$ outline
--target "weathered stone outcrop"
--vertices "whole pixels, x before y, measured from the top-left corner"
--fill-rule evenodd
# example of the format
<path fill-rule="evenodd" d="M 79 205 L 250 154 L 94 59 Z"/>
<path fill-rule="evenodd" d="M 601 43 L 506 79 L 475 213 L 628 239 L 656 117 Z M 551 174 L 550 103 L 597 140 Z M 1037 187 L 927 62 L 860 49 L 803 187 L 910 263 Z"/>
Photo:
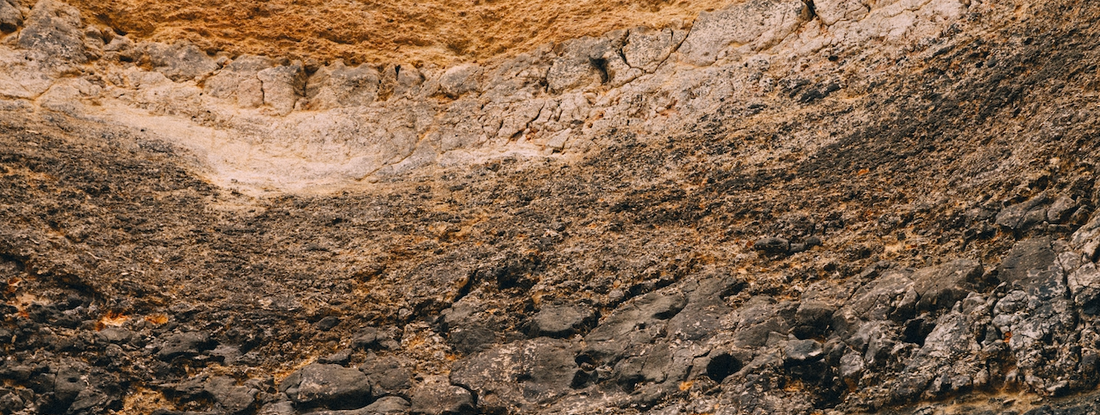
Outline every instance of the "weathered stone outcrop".
<path fill-rule="evenodd" d="M 433 164 L 471 163 L 499 154 L 545 155 L 586 151 L 603 132 L 627 127 L 659 135 L 699 117 L 726 100 L 750 100 L 770 92 L 783 77 L 799 78 L 798 60 L 827 47 L 847 50 L 852 56 L 862 49 L 895 51 L 917 38 L 943 35 L 942 28 L 959 19 L 967 6 L 952 0 L 925 2 L 891 2 L 859 7 L 862 13 L 844 12 L 851 4 L 823 4 L 818 15 L 801 1 L 760 1 L 740 3 L 712 12 L 704 12 L 690 28 L 635 28 L 567 41 L 557 46 L 482 64 L 461 64 L 446 68 L 400 64 L 348 66 L 338 61 L 307 72 L 301 63 L 280 64 L 271 58 L 248 56 L 213 58 L 186 41 L 173 44 L 140 43 L 120 64 L 94 76 L 99 89 L 52 95 L 51 101 L 63 100 L 73 105 L 53 105 L 76 115 L 110 119 L 132 127 L 143 112 L 174 116 L 191 125 L 188 129 L 142 125 L 184 146 L 206 154 L 247 153 L 249 157 L 214 157 L 205 162 L 217 172 L 215 179 L 298 189 L 321 184 L 344 184 Z M 19 32 L 21 48 L 69 62 L 84 63 L 88 54 L 123 57 L 104 50 L 118 50 L 125 36 L 114 36 L 107 46 L 102 36 L 83 36 L 77 10 L 46 1 L 36 6 L 26 29 Z M 24 87 L 28 77 L 55 78 L 48 72 L 39 74 L 15 55 L 29 53 L 6 48 L 7 70 L 19 77 L 0 84 L 11 96 L 36 98 L 51 84 L 72 90 L 62 81 Z M 127 66 L 126 61 L 145 62 L 174 82 L 154 82 L 144 70 Z"/>
<path fill-rule="evenodd" d="M 1096 178 L 1100 37 L 1100 9 L 1071 0 L 1007 3 L 942 1 L 738 1 L 666 27 L 622 27 L 493 58 L 441 66 L 428 62 L 346 62 L 213 53 L 202 40 L 157 43 L 58 1 L 0 2 L 0 414 L 197 413 L 264 414 L 677 413 L 1087 413 L 1095 407 L 1100 339 L 1094 324 L 1100 309 L 1100 187 Z"/>

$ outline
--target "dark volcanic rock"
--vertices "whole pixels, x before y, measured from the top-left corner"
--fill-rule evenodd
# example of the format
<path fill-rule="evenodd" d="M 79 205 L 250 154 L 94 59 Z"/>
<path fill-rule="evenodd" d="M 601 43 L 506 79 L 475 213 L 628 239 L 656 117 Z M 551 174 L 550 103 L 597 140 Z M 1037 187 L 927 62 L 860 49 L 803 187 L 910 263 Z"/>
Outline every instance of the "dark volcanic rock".
<path fill-rule="evenodd" d="M 942 264 L 936 267 L 924 268 L 915 272 L 911 277 L 914 282 L 914 288 L 920 297 L 917 307 L 921 310 L 949 309 L 958 301 L 965 297 L 985 271 L 979 262 L 971 260 L 961 259 Z"/>
<path fill-rule="evenodd" d="M 387 396 L 379 399 L 370 405 L 362 409 L 362 412 L 369 414 L 396 414 L 410 412 L 410 403 L 404 399 L 396 396 Z"/>
<path fill-rule="evenodd" d="M 785 354 L 788 360 L 800 363 L 820 359 L 823 355 L 822 345 L 816 341 L 812 340 L 793 340 L 788 342 L 785 348 Z"/>
<path fill-rule="evenodd" d="M 526 411 L 544 404 L 569 392 L 575 380 L 582 373 L 576 362 L 577 345 L 568 341 L 552 339 L 543 337 L 504 345 L 471 357 L 457 363 L 451 375 L 451 382 L 465 387 L 476 393 L 481 411 Z M 412 404 L 417 405 L 415 398 Z"/>
<path fill-rule="evenodd" d="M 996 223 L 1001 226 L 1014 230 L 1024 230 L 1034 226 L 1047 220 L 1047 213 L 1048 209 L 1044 206 L 1049 202 L 1049 197 L 1044 193 L 1025 202 L 1013 205 L 1006 208 L 996 215 Z"/>
<path fill-rule="evenodd" d="M 542 307 L 532 319 L 531 324 L 532 333 L 537 336 L 564 337 L 571 335 L 578 329 L 591 323 L 595 318 L 595 312 L 589 307 L 582 305 L 548 304 Z"/>
<path fill-rule="evenodd" d="M 462 387 L 453 385 L 443 376 L 432 376 L 427 378 L 410 393 L 411 407 L 408 409 L 410 413 L 428 415 L 455 415 L 475 413 L 474 398 L 470 391 Z"/>
<path fill-rule="evenodd" d="M 259 391 L 248 386 L 238 385 L 236 380 L 232 378 L 223 376 L 219 376 L 207 380 L 204 386 L 204 390 L 220 405 L 222 409 L 229 413 L 234 414 L 243 412 L 253 407 L 256 402 L 256 396 Z"/>
<path fill-rule="evenodd" d="M 129 342 L 132 337 L 132 333 L 127 329 L 116 327 L 107 327 L 97 333 L 97 337 L 106 343 L 124 344 Z"/>
<path fill-rule="evenodd" d="M 753 243 L 753 249 L 764 252 L 768 254 L 781 254 L 786 253 L 790 250 L 791 246 L 790 242 L 786 239 L 777 237 L 769 237 L 757 241 Z"/>
<path fill-rule="evenodd" d="M 156 355 L 162 359 L 170 359 L 181 356 L 193 356 L 207 350 L 213 349 L 216 343 L 212 341 L 208 334 L 201 332 L 186 332 L 170 335 L 164 339 Z"/>
<path fill-rule="evenodd" d="M 719 319 L 731 310 L 725 301 L 726 297 L 741 289 L 745 284 L 743 280 L 726 276 L 709 278 L 699 281 L 686 281 L 682 289 L 687 296 L 687 303 L 684 308 L 669 320 L 666 331 L 671 336 L 685 340 L 698 341 L 714 334 L 721 326 Z"/>
<path fill-rule="evenodd" d="M 368 376 L 374 395 L 406 395 L 412 384 L 413 373 L 410 369 L 412 362 L 405 362 L 400 358 L 372 356 L 360 366 L 360 370 Z"/>
<path fill-rule="evenodd" d="M 371 386 L 367 377 L 360 370 L 329 364 L 311 364 L 291 374 L 279 386 L 279 390 L 287 395 L 297 406 L 306 407 L 325 406 L 331 409 L 349 409 L 363 407 L 371 400 Z"/>
<path fill-rule="evenodd" d="M 360 330 L 351 341 L 351 347 L 359 349 L 390 350 L 398 348 L 399 344 L 394 339 L 391 334 L 384 330 L 373 327 L 367 327 Z"/>
<path fill-rule="evenodd" d="M 657 291 L 629 301 L 612 312 L 597 325 L 585 338 L 586 347 L 583 352 L 596 361 L 606 364 L 613 363 L 623 356 L 633 345 L 648 343 L 664 330 L 665 320 L 673 317 L 687 305 L 687 300 L 681 293 Z"/>
<path fill-rule="evenodd" d="M 831 327 L 834 314 L 837 310 L 834 306 L 821 301 L 810 300 L 801 302 L 796 312 L 791 333 L 802 339 L 824 335 Z"/>

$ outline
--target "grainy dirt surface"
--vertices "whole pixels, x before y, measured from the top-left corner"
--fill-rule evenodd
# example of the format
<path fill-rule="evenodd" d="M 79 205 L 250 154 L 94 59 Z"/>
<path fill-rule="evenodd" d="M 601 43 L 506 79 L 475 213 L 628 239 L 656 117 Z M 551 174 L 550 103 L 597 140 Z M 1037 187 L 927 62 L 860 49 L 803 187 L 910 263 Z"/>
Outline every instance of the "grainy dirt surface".
<path fill-rule="evenodd" d="M 72 2 L 91 20 L 142 39 L 167 42 L 183 39 L 193 42 L 209 53 L 224 51 L 231 55 L 248 54 L 313 59 L 323 63 L 342 58 L 349 63 L 400 63 L 449 65 L 458 62 L 483 60 L 494 56 L 518 54 L 543 45 L 584 36 L 598 36 L 612 30 L 639 26 L 664 27 L 676 22 L 689 25 L 700 11 L 712 10 L 730 3 L 724 0 L 666 0 L 616 1 L 590 0 L 558 2 L 519 0 L 409 0 L 387 1 L 363 0 L 184 1 L 110 0 L 77 0 Z"/>

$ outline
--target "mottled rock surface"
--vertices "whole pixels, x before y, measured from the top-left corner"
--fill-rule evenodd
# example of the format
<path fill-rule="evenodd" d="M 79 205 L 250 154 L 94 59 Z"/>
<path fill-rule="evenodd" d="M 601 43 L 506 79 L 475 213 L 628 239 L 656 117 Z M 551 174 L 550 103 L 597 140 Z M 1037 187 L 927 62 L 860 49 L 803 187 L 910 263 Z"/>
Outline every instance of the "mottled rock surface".
<path fill-rule="evenodd" d="M 507 53 L 486 52 L 474 61 L 395 59 L 384 62 L 318 60 L 299 53 L 249 55 L 218 48 L 231 32 L 169 39 L 115 11 L 78 2 L 0 0 L 0 414 L 519 414 L 1091 413 L 1097 403 L 1100 299 L 1100 186 L 1097 181 L 1100 11 L 1087 2 L 829 1 L 755 0 L 718 5 L 692 19 L 650 27 L 608 25 Z M 245 14 L 290 16 L 300 5 L 273 1 Z M 363 44 L 338 25 L 325 35 L 342 45 Z M 462 55 L 469 45 L 453 44 L 445 54 Z M 637 14 L 684 6 L 661 3 Z M 277 50 L 244 44 L 239 51 Z"/>

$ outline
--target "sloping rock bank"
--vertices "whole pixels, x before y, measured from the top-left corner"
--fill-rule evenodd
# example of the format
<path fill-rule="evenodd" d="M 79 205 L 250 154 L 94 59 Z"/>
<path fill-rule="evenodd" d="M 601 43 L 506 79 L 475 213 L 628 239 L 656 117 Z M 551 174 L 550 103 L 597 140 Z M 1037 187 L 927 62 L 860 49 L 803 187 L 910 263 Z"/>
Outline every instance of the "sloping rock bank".
<path fill-rule="evenodd" d="M 127 45 L 126 37 L 83 26 L 72 8 L 47 0 L 32 6 L 0 0 L 0 67 L 0 291 L 0 413 L 316 414 L 631 413 L 687 414 L 934 413 L 1086 414 L 1096 412 L 1100 313 L 1100 186 L 1095 179 L 1099 159 L 1100 7 L 1086 2 L 781 2 L 751 1 L 703 15 L 687 31 L 638 29 L 574 42 L 494 65 L 403 70 L 333 64 L 312 69 L 263 57 L 214 58 L 187 45 Z M 615 55 L 627 62 L 636 77 L 617 78 Z M 290 187 L 323 184 L 341 187 L 288 193 Z M 318 130 L 287 130 L 313 119 Z M 549 141 L 567 131 L 561 147 Z"/>
<path fill-rule="evenodd" d="M 32 101 L 39 106 L 79 117 L 141 129 L 193 151 L 212 172 L 207 177 L 223 187 L 240 185 L 289 191 L 369 181 L 430 165 L 467 164 L 505 155 L 532 157 L 581 152 L 607 145 L 601 138 L 620 128 L 647 135 L 666 135 L 703 116 L 725 101 L 768 101 L 778 88 L 807 102 L 823 98 L 844 88 L 856 67 L 872 70 L 906 55 L 905 50 L 920 42 L 944 44 L 954 41 L 970 7 L 997 20 L 999 11 L 951 0 L 878 2 L 874 7 L 857 2 L 806 3 L 799 0 L 744 2 L 701 15 L 694 23 L 662 28 L 637 27 L 551 44 L 510 57 L 444 67 L 388 62 L 346 66 L 342 61 L 305 63 L 276 56 L 231 56 L 182 41 L 171 44 L 137 42 L 97 24 L 82 26 L 79 10 L 54 0 L 23 5 L 25 28 L 8 36 L 8 47 L 0 47 L 0 65 L 8 75 L 0 79 L 0 95 Z M 839 60 L 853 63 L 848 70 L 837 70 Z"/>

